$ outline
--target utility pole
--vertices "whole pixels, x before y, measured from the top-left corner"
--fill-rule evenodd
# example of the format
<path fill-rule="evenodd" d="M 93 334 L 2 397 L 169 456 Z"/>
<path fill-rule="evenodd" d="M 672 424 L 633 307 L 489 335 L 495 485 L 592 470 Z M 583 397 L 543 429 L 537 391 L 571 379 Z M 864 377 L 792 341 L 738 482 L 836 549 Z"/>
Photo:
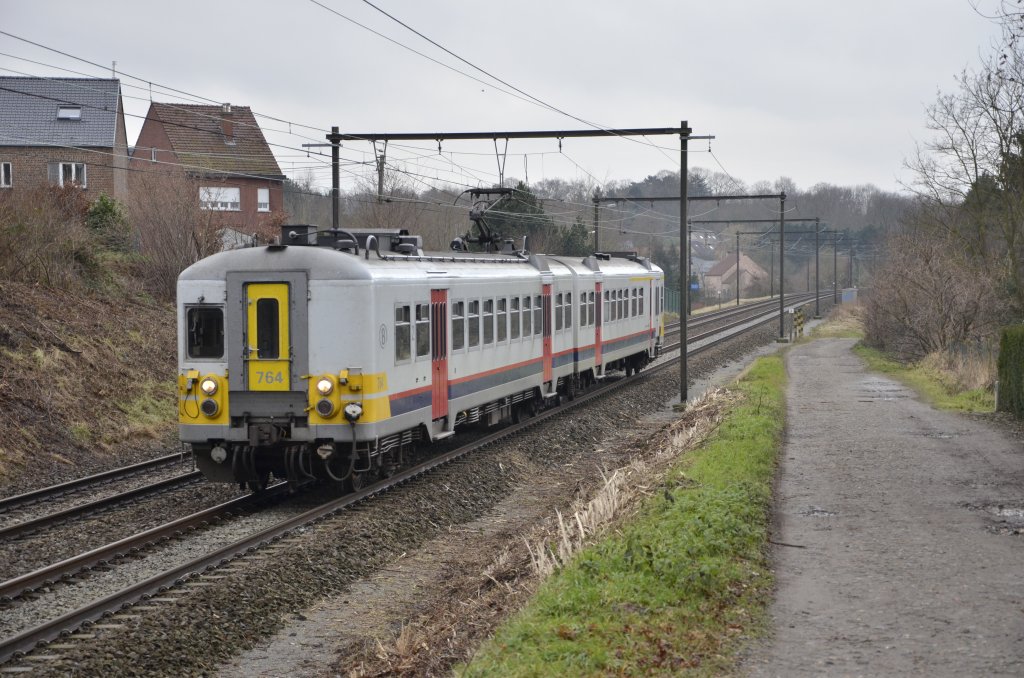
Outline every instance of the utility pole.
<path fill-rule="evenodd" d="M 599 238 L 599 213 L 600 193 L 600 189 L 596 188 L 593 195 L 593 203 L 594 207 L 593 216 L 594 238 L 594 251 L 595 253 L 600 251 Z"/>
<path fill-rule="evenodd" d="M 383 189 L 384 191 L 384 173 L 386 161 L 386 155 L 387 139 L 383 143 L 383 148 L 381 152 L 377 157 L 378 188 L 377 197 L 378 204 L 384 203 Z M 375 145 L 375 153 L 376 151 L 376 143 Z"/>
<path fill-rule="evenodd" d="M 816 218 L 815 223 L 815 294 L 815 313 L 814 318 L 817 319 L 821 317 L 819 303 L 819 243 L 820 219 Z"/>
<path fill-rule="evenodd" d="M 775 280 L 774 271 L 774 242 L 770 240 L 770 299 L 774 297 L 774 278 Z"/>
<path fill-rule="evenodd" d="M 779 341 L 786 341 L 785 332 L 784 283 L 784 255 L 785 233 L 785 200 L 786 196 L 785 192 L 780 192 L 780 264 L 779 268 L 780 272 L 780 297 L 779 301 L 780 315 L 780 326 Z"/>
<path fill-rule="evenodd" d="M 680 212 L 680 241 L 679 264 L 681 293 L 680 316 L 681 335 L 680 354 L 680 404 L 685 403 L 688 399 L 688 355 L 687 310 L 689 306 L 689 275 L 688 258 L 689 234 L 688 209 L 688 141 L 692 130 L 688 127 L 688 121 L 683 120 L 680 125 L 680 194 L 679 198 Z"/>
<path fill-rule="evenodd" d="M 833 250 L 834 254 L 833 271 L 833 288 L 834 294 L 833 303 L 835 306 L 838 302 L 838 293 L 837 295 L 838 287 L 837 260 L 838 247 L 837 234 L 833 236 Z"/>
<path fill-rule="evenodd" d="M 338 138 L 339 128 L 334 125 L 330 139 L 332 150 L 332 191 L 331 195 L 332 209 L 332 229 L 336 230 L 339 229 L 340 191 L 340 139 Z"/>
<path fill-rule="evenodd" d="M 692 315 L 692 276 L 693 263 L 692 260 L 692 227 L 688 219 L 687 228 L 687 238 L 686 245 L 688 270 L 687 286 L 691 293 L 688 295 L 687 316 Z"/>
<path fill-rule="evenodd" d="M 854 248 L 854 242 L 851 237 L 850 245 L 849 262 L 849 286 L 854 288 L 853 277 Z"/>
<path fill-rule="evenodd" d="M 740 233 L 736 232 L 736 274 L 735 278 L 736 282 L 736 305 L 740 306 Z"/>

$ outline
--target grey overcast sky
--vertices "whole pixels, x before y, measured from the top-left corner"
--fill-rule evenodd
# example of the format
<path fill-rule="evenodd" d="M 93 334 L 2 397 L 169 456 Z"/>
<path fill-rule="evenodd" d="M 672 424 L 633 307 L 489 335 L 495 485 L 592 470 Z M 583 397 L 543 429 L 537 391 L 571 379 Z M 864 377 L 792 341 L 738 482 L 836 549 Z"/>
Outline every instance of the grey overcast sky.
<path fill-rule="evenodd" d="M 376 5 L 463 58 L 525 92 L 579 118 L 607 127 L 672 127 L 686 118 L 696 134 L 716 135 L 714 142 L 692 142 L 690 165 L 726 172 L 748 183 L 788 176 L 804 189 L 820 182 L 847 185 L 870 183 L 887 190 L 899 190 L 903 161 L 926 136 L 924 109 L 940 89 L 952 90 L 954 76 L 990 51 L 999 28 L 975 12 L 969 0 L 661 0 L 521 0 L 517 2 L 374 0 Z M 306 157 L 302 143 L 323 142 L 323 131 L 337 124 L 343 132 L 421 132 L 583 129 L 583 123 L 501 92 L 506 87 L 448 55 L 359 0 L 227 0 L 148 2 L 141 0 L 0 0 L 0 30 L 72 55 L 67 57 L 0 34 L 0 75 L 71 76 L 60 67 L 107 78 L 113 60 L 122 79 L 129 144 L 134 143 L 150 100 L 173 102 L 230 102 L 285 121 L 259 120 L 286 174 L 303 179 L 310 171 L 318 186 L 330 186 L 330 171 L 324 157 Z M 622 180 L 678 169 L 678 137 L 651 137 L 648 144 L 615 139 L 555 141 L 510 141 L 504 174 L 509 177 Z M 415 189 L 448 181 L 471 185 L 495 182 L 498 167 L 492 142 L 446 142 L 439 157 L 436 143 L 420 142 L 388 146 L 388 159 L 409 172 Z M 341 155 L 354 163 L 373 161 L 371 146 L 366 142 L 346 144 Z M 364 164 L 346 165 L 342 186 L 349 189 L 373 170 Z M 174 95 L 156 84 L 179 89 L 204 100 Z M 353 21 L 395 40 L 390 43 Z M 995 0 L 974 0 L 989 10 Z M 450 66 L 450 70 L 400 44 Z M 71 56 L 105 65 L 98 69 Z"/>

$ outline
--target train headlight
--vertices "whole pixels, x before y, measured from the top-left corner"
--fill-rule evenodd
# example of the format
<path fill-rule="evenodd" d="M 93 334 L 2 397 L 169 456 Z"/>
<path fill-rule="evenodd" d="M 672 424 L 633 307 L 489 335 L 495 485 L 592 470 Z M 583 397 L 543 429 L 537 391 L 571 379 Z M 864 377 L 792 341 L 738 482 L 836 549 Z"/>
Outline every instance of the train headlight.
<path fill-rule="evenodd" d="M 329 418 L 334 414 L 335 408 L 333 403 L 327 399 L 320 399 L 316 405 L 316 410 L 319 415 L 324 418 Z"/>
<path fill-rule="evenodd" d="M 200 383 L 200 388 L 205 395 L 210 396 L 214 395 L 218 389 L 218 383 L 214 378 L 206 377 Z"/>
<path fill-rule="evenodd" d="M 207 398 L 202 401 L 200 408 L 204 415 L 211 418 L 215 417 L 219 411 L 219 406 L 217 402 L 211 398 Z"/>
<path fill-rule="evenodd" d="M 323 396 L 327 396 L 332 392 L 334 388 L 334 384 L 332 380 L 328 378 L 321 378 L 317 383 L 316 387 L 318 392 Z"/>

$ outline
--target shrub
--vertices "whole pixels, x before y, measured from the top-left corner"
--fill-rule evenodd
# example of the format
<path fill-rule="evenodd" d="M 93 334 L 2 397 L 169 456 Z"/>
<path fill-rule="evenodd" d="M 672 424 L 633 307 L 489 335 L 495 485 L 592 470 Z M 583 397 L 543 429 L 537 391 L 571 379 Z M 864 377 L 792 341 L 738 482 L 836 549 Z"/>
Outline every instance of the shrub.
<path fill-rule="evenodd" d="M 1002 329 L 998 362 L 998 410 L 1012 413 L 1019 418 L 1024 418 L 1024 325 L 1017 325 Z"/>
<path fill-rule="evenodd" d="M 85 224 L 94 235 L 97 242 L 106 249 L 117 252 L 128 252 L 130 248 L 130 231 L 124 206 L 116 200 L 102 193 L 89 207 L 85 216 Z"/>

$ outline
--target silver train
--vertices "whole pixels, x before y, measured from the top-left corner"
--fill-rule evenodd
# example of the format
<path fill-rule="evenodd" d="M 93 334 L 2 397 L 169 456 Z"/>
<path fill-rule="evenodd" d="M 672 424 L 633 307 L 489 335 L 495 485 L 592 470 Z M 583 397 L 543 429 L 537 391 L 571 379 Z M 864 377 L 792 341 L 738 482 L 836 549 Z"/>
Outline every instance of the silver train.
<path fill-rule="evenodd" d="M 274 476 L 295 481 L 318 477 L 357 487 L 366 477 L 395 468 L 418 445 L 446 438 L 467 424 L 495 425 L 528 415 L 617 371 L 633 374 L 658 355 L 664 338 L 662 270 L 636 255 L 596 254 L 583 259 L 516 252 L 424 254 L 418 237 L 401 232 L 315 231 L 312 227 L 284 226 L 280 244 L 221 252 L 194 264 L 180 275 L 177 292 L 179 429 L 181 441 L 190 444 L 198 466 L 210 480 L 242 483 L 258 491 Z"/>

